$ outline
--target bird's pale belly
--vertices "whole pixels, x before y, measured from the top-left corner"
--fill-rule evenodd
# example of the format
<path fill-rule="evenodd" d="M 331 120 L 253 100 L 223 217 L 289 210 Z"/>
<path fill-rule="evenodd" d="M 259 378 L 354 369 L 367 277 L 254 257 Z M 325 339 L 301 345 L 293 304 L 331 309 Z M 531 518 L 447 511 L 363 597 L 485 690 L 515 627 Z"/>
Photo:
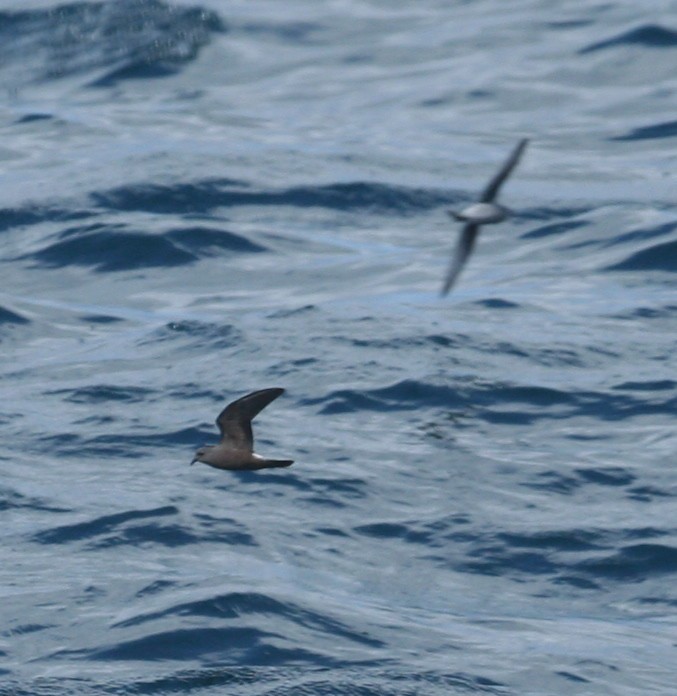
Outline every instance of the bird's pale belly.
<path fill-rule="evenodd" d="M 500 222 L 506 219 L 508 211 L 502 206 L 492 203 L 477 203 L 469 206 L 454 215 L 457 219 L 468 222 L 480 225 Z"/>

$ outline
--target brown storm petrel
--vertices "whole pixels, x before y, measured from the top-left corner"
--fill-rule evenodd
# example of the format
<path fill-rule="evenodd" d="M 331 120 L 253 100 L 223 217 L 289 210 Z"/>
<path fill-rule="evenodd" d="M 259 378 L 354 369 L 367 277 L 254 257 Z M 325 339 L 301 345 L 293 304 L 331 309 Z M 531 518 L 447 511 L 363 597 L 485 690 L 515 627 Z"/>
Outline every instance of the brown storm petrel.
<path fill-rule="evenodd" d="M 221 440 L 217 445 L 200 447 L 196 452 L 191 465 L 198 461 L 219 469 L 234 470 L 255 470 L 269 468 L 290 466 L 294 460 L 281 460 L 267 459 L 253 452 L 253 436 L 251 422 L 261 410 L 284 392 L 283 388 L 270 388 L 253 392 L 229 404 L 219 415 L 216 422 L 221 434 Z"/>
<path fill-rule="evenodd" d="M 506 219 L 510 212 L 507 208 L 494 202 L 498 195 L 500 188 L 518 163 L 528 143 L 528 139 L 522 139 L 517 144 L 506 161 L 489 183 L 482 193 L 478 202 L 469 206 L 460 212 L 450 211 L 449 214 L 455 219 L 466 223 L 463 228 L 448 270 L 441 292 L 442 297 L 448 293 L 464 266 L 472 251 L 481 225 L 500 222 Z"/>

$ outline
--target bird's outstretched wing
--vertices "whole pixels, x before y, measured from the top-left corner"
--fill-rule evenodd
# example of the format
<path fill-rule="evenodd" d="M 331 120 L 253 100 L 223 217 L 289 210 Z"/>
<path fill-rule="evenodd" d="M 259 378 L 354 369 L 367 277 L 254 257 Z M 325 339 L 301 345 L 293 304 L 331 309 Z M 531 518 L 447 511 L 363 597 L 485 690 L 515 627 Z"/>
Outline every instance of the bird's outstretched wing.
<path fill-rule="evenodd" d="M 529 141 L 526 138 L 519 141 L 502 167 L 492 179 L 482 193 L 479 202 L 493 202 L 497 196 L 500 188 L 504 182 L 518 163 Z"/>
<path fill-rule="evenodd" d="M 251 452 L 253 451 L 253 437 L 251 422 L 261 410 L 284 392 L 283 388 L 270 388 L 253 392 L 229 404 L 218 416 L 216 423 L 221 433 L 221 442 L 226 443 L 235 448 Z"/>
<path fill-rule="evenodd" d="M 441 293 L 443 296 L 447 294 L 453 285 L 465 264 L 473 249 L 479 229 L 479 225 L 472 223 L 468 223 L 463 228 L 451 261 L 444 283 Z"/>

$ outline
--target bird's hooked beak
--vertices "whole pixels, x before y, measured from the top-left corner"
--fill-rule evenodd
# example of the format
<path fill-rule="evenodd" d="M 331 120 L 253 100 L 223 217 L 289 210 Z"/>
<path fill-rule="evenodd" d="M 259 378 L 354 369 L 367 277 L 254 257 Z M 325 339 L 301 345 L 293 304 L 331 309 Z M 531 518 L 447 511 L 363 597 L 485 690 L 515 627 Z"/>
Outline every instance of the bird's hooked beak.
<path fill-rule="evenodd" d="M 197 449 L 191 462 L 190 461 L 190 466 L 191 466 L 195 463 L 201 461 L 201 458 L 209 447 L 205 445 L 203 445 L 203 446 Z"/>

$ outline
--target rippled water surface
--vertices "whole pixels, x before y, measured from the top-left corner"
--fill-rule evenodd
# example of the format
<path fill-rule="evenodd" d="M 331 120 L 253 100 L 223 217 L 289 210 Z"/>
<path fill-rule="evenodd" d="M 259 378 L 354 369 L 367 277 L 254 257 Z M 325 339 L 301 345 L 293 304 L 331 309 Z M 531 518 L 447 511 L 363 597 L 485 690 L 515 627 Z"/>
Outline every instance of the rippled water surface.
<path fill-rule="evenodd" d="M 677 672 L 677 481 L 675 476 L 677 207 L 676 163 L 677 7 L 672 1 L 628 2 L 321 0 L 207 0 L 201 5 L 130 0 L 103 3 L 6 0 L 0 7 L 0 346 L 2 562 L 0 566 L 0 694 L 350 694 L 673 695 Z M 188 465 L 197 446 L 217 440 L 214 418 L 226 403 L 252 390 L 276 386 L 287 389 L 254 423 L 258 452 L 297 461 L 288 469 L 235 473 Z M 448 298 L 438 294 L 459 227 L 446 212 L 471 202 L 520 137 L 532 139 L 524 158 L 500 196 L 515 216 L 482 230 L 475 253 Z"/>

